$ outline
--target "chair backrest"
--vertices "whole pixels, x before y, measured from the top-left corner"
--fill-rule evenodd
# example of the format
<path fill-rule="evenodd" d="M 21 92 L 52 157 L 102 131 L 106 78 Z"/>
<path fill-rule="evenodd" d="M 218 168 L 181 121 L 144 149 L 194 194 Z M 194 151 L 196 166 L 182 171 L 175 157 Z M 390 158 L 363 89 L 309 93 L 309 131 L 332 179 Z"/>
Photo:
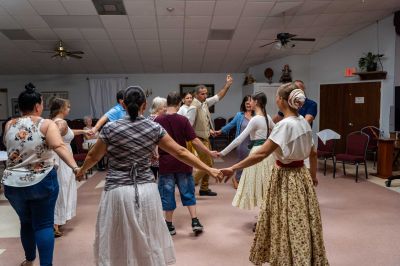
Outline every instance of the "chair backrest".
<path fill-rule="evenodd" d="M 365 158 L 369 140 L 369 136 L 366 134 L 360 131 L 355 131 L 357 132 L 352 132 L 348 134 L 346 142 L 346 153 L 349 154 L 358 156 L 362 156 Z"/>
<path fill-rule="evenodd" d="M 329 152 L 334 153 L 335 139 L 327 140 L 324 145 L 323 141 L 319 138 L 318 139 L 318 145 L 317 149 L 318 151 Z"/>
<path fill-rule="evenodd" d="M 361 131 L 369 136 L 369 139 L 368 148 L 376 148 L 377 146 L 378 140 L 380 133 L 380 129 L 374 126 L 367 126 L 363 128 L 362 127 Z"/>
<path fill-rule="evenodd" d="M 87 153 L 87 151 L 83 149 L 83 144 L 84 140 L 83 135 L 75 135 L 74 139 L 73 140 L 75 144 L 76 149 L 76 153 L 78 154 Z"/>
<path fill-rule="evenodd" d="M 214 124 L 215 130 L 219 130 L 224 126 L 226 125 L 226 119 L 222 117 L 218 117 L 214 119 Z"/>
<path fill-rule="evenodd" d="M 71 128 L 74 129 L 83 129 L 85 126 L 83 119 L 74 119 L 71 123 Z"/>

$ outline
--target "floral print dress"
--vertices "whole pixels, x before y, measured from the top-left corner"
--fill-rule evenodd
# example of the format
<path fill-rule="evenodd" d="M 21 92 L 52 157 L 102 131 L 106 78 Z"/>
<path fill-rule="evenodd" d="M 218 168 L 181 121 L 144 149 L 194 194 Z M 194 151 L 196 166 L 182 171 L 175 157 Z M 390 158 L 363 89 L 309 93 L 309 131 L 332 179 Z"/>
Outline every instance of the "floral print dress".
<path fill-rule="evenodd" d="M 32 121 L 31 117 L 22 117 L 12 121 L 10 127 L 7 131 L 4 138 L 8 157 L 7 166 L 3 174 L 2 181 L 4 185 L 15 187 L 25 187 L 34 185 L 38 183 L 53 169 L 54 163 L 54 156 L 52 150 L 47 146 L 45 137 L 40 130 L 41 125 L 44 120 L 39 118 L 37 121 Z"/>

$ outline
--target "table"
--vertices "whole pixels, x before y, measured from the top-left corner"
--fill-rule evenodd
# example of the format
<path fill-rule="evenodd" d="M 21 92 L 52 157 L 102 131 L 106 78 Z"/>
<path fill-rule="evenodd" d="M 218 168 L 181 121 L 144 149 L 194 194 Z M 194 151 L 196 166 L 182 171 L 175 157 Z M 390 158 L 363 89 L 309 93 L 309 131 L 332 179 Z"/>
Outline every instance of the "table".
<path fill-rule="evenodd" d="M 398 159 L 400 155 L 400 143 L 397 139 L 397 141 L 395 141 L 394 149 L 396 152 L 396 154 L 392 164 L 394 166 L 396 164 Z M 385 183 L 387 187 L 390 187 L 391 185 L 392 180 L 399 179 L 400 179 L 400 175 L 392 175 L 387 178 L 388 179 Z"/>
<path fill-rule="evenodd" d="M 385 138 L 379 138 L 378 141 L 378 153 L 377 174 L 376 176 L 386 179 L 391 176 L 392 176 L 392 172 L 393 156 L 395 139 Z"/>

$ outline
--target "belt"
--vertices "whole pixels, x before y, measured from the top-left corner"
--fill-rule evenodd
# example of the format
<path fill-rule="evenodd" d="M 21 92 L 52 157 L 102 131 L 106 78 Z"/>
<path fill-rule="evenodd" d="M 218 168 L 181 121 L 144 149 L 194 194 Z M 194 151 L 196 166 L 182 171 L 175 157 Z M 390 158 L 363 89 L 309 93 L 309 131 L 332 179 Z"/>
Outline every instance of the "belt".
<path fill-rule="evenodd" d="M 294 161 L 288 164 L 285 164 L 278 160 L 276 160 L 276 164 L 280 167 L 287 168 L 299 168 L 304 166 L 304 162 L 303 160 L 299 161 Z"/>
<path fill-rule="evenodd" d="M 252 149 L 253 146 L 260 146 L 264 144 L 266 140 L 267 139 L 257 139 L 259 140 L 254 140 L 250 141 L 250 144 L 248 145 L 248 149 Z"/>

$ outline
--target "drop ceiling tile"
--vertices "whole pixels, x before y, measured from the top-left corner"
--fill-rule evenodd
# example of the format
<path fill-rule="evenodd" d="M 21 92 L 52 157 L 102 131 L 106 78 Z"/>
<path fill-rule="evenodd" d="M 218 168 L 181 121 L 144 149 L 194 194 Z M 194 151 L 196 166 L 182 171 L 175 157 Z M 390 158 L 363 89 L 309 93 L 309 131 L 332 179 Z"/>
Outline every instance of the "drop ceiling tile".
<path fill-rule="evenodd" d="M 14 20 L 11 16 L 7 15 L 5 16 L 0 16 L 0 29 L 22 29 L 22 28 L 18 22 Z"/>
<path fill-rule="evenodd" d="M 47 23 L 51 28 L 103 28 L 103 25 L 99 17 L 100 16 L 86 16 L 80 15 L 58 16 L 54 16 L 48 15 L 50 16 L 42 16 L 42 17 Z"/>
<path fill-rule="evenodd" d="M 190 40 L 185 40 L 184 43 L 184 52 L 185 54 L 189 52 L 203 53 L 204 50 L 206 46 L 206 44 L 208 42 L 204 41 Z"/>
<path fill-rule="evenodd" d="M 245 28 L 243 29 L 237 29 L 234 34 L 232 40 L 235 41 L 241 40 L 245 39 L 252 40 L 256 38 L 258 34 L 258 31 L 253 31 Z"/>
<path fill-rule="evenodd" d="M 159 36 L 160 40 L 182 40 L 183 38 L 183 29 L 159 29 Z"/>
<path fill-rule="evenodd" d="M 328 6 L 332 1 L 319 0 L 317 1 L 313 0 L 311 1 L 307 1 L 300 7 L 299 8 L 296 14 L 297 15 L 316 15 L 320 14 L 324 12 Z"/>
<path fill-rule="evenodd" d="M 299 16 L 294 16 L 287 25 L 289 27 L 304 27 L 311 26 L 316 19 L 318 15 L 303 15 Z"/>
<path fill-rule="evenodd" d="M 185 3 L 184 1 L 172 0 L 157 0 L 155 1 L 156 7 L 156 12 L 158 16 L 183 16 L 185 12 Z M 167 8 L 173 8 L 173 11 L 168 11 Z"/>
<path fill-rule="evenodd" d="M 185 29 L 185 31 L 184 36 L 185 40 L 207 40 L 209 32 L 209 30 L 207 29 Z"/>
<path fill-rule="evenodd" d="M 246 16 L 253 17 L 257 16 L 264 17 L 268 16 L 268 15 L 275 3 L 273 2 L 248 2 L 245 6 L 243 11 L 242 16 Z"/>
<path fill-rule="evenodd" d="M 340 21 L 343 16 L 343 14 L 342 13 L 339 13 L 335 14 L 322 14 L 316 18 L 316 19 L 313 23 L 313 25 L 317 27 L 326 26 L 332 26 L 336 24 Z"/>
<path fill-rule="evenodd" d="M 109 35 L 112 40 L 132 40 L 134 39 L 132 33 L 130 29 L 109 29 L 107 30 Z"/>
<path fill-rule="evenodd" d="M 229 50 L 242 51 L 247 51 L 251 46 L 253 42 L 252 40 L 232 40 L 230 45 Z"/>
<path fill-rule="evenodd" d="M 155 16 L 155 10 L 154 1 L 124 1 L 124 5 L 127 13 L 129 15 L 148 16 L 149 15 L 151 16 Z"/>
<path fill-rule="evenodd" d="M 285 24 L 289 23 L 291 18 L 287 17 L 268 17 L 265 21 L 262 27 L 264 29 L 278 29 L 283 28 Z"/>
<path fill-rule="evenodd" d="M 319 38 L 318 43 L 317 41 L 315 48 L 314 46 L 314 50 L 318 50 L 326 47 L 340 40 L 342 38 L 338 36 L 332 36 L 330 37 L 325 37 Z"/>
<path fill-rule="evenodd" d="M 58 35 L 60 39 L 65 40 L 79 40 L 83 39 L 83 36 L 79 30 L 74 28 L 69 28 L 71 29 L 65 28 L 54 28 L 53 31 Z"/>
<path fill-rule="evenodd" d="M 279 29 L 262 29 L 258 34 L 256 38 L 258 40 L 275 39 L 277 35 L 281 30 Z"/>
<path fill-rule="evenodd" d="M 36 11 L 32 8 L 31 4 L 26 0 L 2 0 L 0 3 L 1 4 L 3 8 L 7 10 L 9 14 L 14 15 L 38 15 Z"/>
<path fill-rule="evenodd" d="M 253 31 L 257 31 L 257 33 L 263 24 L 265 19 L 261 17 L 242 17 L 239 21 L 238 26 L 237 24 L 237 29 L 247 29 Z"/>
<path fill-rule="evenodd" d="M 86 40 L 108 40 L 109 38 L 108 34 L 107 33 L 104 29 L 93 29 L 90 28 L 86 29 L 80 29 L 81 32 Z"/>
<path fill-rule="evenodd" d="M 225 0 L 218 0 L 215 6 L 214 15 L 219 16 L 238 16 L 241 14 L 245 1 L 243 0 L 237 0 L 233 1 Z"/>
<path fill-rule="evenodd" d="M 68 15 L 67 11 L 65 9 L 62 4 L 58 1 L 46 0 L 30 0 L 31 3 L 35 10 L 41 15 Z"/>
<path fill-rule="evenodd" d="M 212 21 L 211 28 L 214 29 L 235 29 L 239 16 L 214 16 Z"/>
<path fill-rule="evenodd" d="M 230 41 L 226 40 L 209 40 L 207 43 L 207 50 L 226 50 L 228 47 L 230 43 Z"/>
<path fill-rule="evenodd" d="M 215 1 L 186 1 L 186 5 L 185 14 L 187 16 L 211 16 L 213 13 L 214 8 L 215 4 Z"/>
<path fill-rule="evenodd" d="M 129 16 L 130 21 L 133 29 L 142 29 L 155 28 L 157 27 L 157 23 L 156 18 L 155 16 Z"/>
<path fill-rule="evenodd" d="M 158 16 L 158 25 L 160 29 L 163 28 L 183 28 L 184 22 L 184 16 Z"/>
<path fill-rule="evenodd" d="M 87 1 L 77 0 L 75 1 L 62 1 L 62 3 L 69 15 L 96 15 L 98 14 L 96 9 L 92 1 Z"/>
<path fill-rule="evenodd" d="M 211 23 L 212 17 L 210 16 L 185 16 L 185 28 L 202 29 L 209 29 Z"/>
<path fill-rule="evenodd" d="M 27 29 L 32 28 L 48 28 L 48 26 L 46 22 L 40 17 L 42 16 L 25 16 L 17 15 L 19 16 L 14 16 L 14 19 L 23 27 Z"/>
<path fill-rule="evenodd" d="M 325 10 L 324 13 L 331 13 L 329 14 L 336 13 L 344 13 L 352 9 L 352 7 L 353 9 L 355 4 L 361 3 L 361 1 L 355 0 L 348 0 L 344 1 L 332 1 Z"/>
<path fill-rule="evenodd" d="M 126 40 L 112 40 L 113 43 L 115 48 L 122 51 L 132 50 L 136 50 L 137 52 L 137 48 L 136 45 L 134 41 Z"/>
<path fill-rule="evenodd" d="M 130 29 L 130 24 L 127 16 L 123 15 L 102 15 L 100 17 L 106 29 Z"/>
<path fill-rule="evenodd" d="M 301 3 L 303 2 L 277 2 L 270 12 L 269 15 L 270 16 L 277 16 L 282 15 L 283 12 L 287 12 L 286 13 L 291 10 L 293 10 L 297 7 L 303 4 Z"/>
<path fill-rule="evenodd" d="M 324 36 L 324 34 L 328 31 L 329 27 L 327 26 L 323 27 L 319 26 L 321 27 L 308 27 L 306 31 L 303 33 L 302 37 L 311 37 L 309 38 L 316 37 L 320 37 Z"/>
<path fill-rule="evenodd" d="M 134 29 L 133 31 L 135 39 L 138 40 L 158 40 L 158 33 L 157 29 Z"/>
<path fill-rule="evenodd" d="M 58 36 L 50 29 L 27 29 L 27 32 L 33 37 L 37 40 L 58 40 Z"/>
<path fill-rule="evenodd" d="M 182 41 L 174 40 L 160 40 L 161 47 L 163 51 L 166 50 L 172 51 L 173 50 L 178 50 L 176 51 L 181 52 L 183 48 L 183 43 Z"/>

